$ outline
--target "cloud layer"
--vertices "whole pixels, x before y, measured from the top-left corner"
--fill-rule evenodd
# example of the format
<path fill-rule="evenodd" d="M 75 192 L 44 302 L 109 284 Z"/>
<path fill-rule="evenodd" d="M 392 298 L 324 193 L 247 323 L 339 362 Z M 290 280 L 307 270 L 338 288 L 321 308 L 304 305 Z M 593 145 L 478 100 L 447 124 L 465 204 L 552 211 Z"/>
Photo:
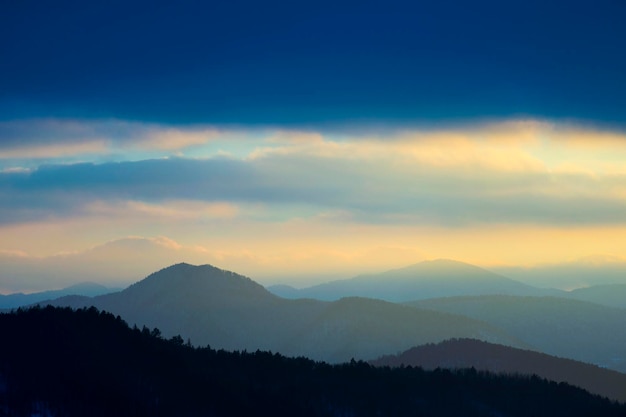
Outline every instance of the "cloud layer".
<path fill-rule="evenodd" d="M 493 0 L 438 2 L 391 1 L 379 2 L 228 2 L 166 1 L 34 3 L 28 0 L 4 2 L 0 23 L 0 251 L 33 259 L 89 250 L 127 236 L 166 236 L 185 247 L 200 247 L 229 268 L 256 276 L 255 271 L 296 276 L 364 272 L 402 266 L 424 253 L 484 264 L 552 262 L 599 252 L 626 256 L 626 118 L 626 47 L 625 2 L 615 1 L 590 6 L 584 2 L 505 2 Z M 1 262 L 0 285 L 8 278 Z"/>
<path fill-rule="evenodd" d="M 230 129 L 207 126 L 179 127 L 114 121 L 34 120 L 9 123 L 14 134 L 0 144 L 0 249 L 6 253 L 24 253 L 32 257 L 86 249 L 123 236 L 167 236 L 188 247 L 204 247 L 207 261 L 220 259 L 208 253 L 222 253 L 227 266 L 244 273 L 285 276 L 285 269 L 298 276 L 298 268 L 285 266 L 301 262 L 300 274 L 322 274 L 366 272 L 365 264 L 382 269 L 411 264 L 411 254 L 429 254 L 489 264 L 548 262 L 605 251 L 623 256 L 626 215 L 626 134 L 537 120 L 518 120 L 435 129 L 384 128 L 376 130 L 350 129 L 334 130 Z M 363 255 L 383 248 L 405 248 L 377 263 L 368 263 Z M 91 148 L 82 144 L 94 143 L 96 136 L 103 146 Z"/>
<path fill-rule="evenodd" d="M 62 1 L 34 6 L 30 1 L 8 2 L 0 16 L 0 119 L 31 117 L 99 117 L 175 123 L 314 125 L 355 120 L 398 121 L 433 121 L 526 115 L 555 119 L 568 118 L 625 126 L 626 87 L 622 76 L 626 72 L 624 15 L 625 7 L 622 1 L 606 1 L 592 8 L 585 2 L 514 2 L 490 0 L 431 2 L 392 0 L 382 2 L 320 1 L 310 4 L 265 1 L 205 2 L 181 0 L 176 8 L 164 0 L 136 1 L 131 5 L 115 1 L 102 5 Z"/>
<path fill-rule="evenodd" d="M 452 227 L 482 224 L 619 225 L 626 224 L 626 172 L 620 162 L 626 155 L 626 136 L 614 133 L 558 128 L 546 124 L 526 122 L 475 127 L 466 131 L 415 131 L 391 132 L 388 137 L 334 136 L 308 132 L 225 132 L 220 136 L 216 129 L 176 130 L 169 128 L 134 126 L 132 130 L 142 133 L 103 140 L 113 147 L 141 148 L 147 143 L 159 153 L 160 158 L 107 162 L 59 163 L 38 166 L 32 170 L 7 169 L 0 174 L 0 221 L 4 223 L 27 222 L 45 219 L 88 215 L 107 202 L 145 208 L 177 201 L 231 205 L 238 215 L 246 215 L 246 207 L 257 205 L 277 208 L 283 219 L 329 212 L 342 213 L 341 221 L 372 223 L 430 224 Z M 46 131 L 52 145 L 66 151 L 61 155 L 49 154 L 47 158 L 63 158 L 76 150 L 87 159 L 91 152 L 81 152 L 79 136 L 62 139 L 67 126 L 60 122 L 61 132 Z M 30 163 L 36 163 L 43 138 L 19 142 L 24 156 L 34 150 Z M 81 124 L 77 131 L 100 130 L 103 134 L 116 129 L 120 123 L 113 121 L 112 126 Z M 174 156 L 193 145 L 201 157 Z M 15 146 L 15 142 L 0 146 L 0 153 Z M 101 152 L 91 159 L 100 159 L 107 155 Z M 175 211 L 160 210 L 176 218 Z"/>

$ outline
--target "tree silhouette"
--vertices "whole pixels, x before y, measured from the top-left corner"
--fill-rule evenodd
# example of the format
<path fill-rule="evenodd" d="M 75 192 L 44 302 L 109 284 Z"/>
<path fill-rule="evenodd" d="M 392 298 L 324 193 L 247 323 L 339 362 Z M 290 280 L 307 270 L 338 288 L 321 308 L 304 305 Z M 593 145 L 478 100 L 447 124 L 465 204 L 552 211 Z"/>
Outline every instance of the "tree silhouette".
<path fill-rule="evenodd" d="M 470 369 L 454 371 L 438 369 L 431 371 L 410 367 L 378 368 L 361 361 L 332 365 L 303 358 L 288 358 L 273 352 L 235 352 L 188 346 L 179 335 L 165 341 L 157 332 L 131 327 L 116 316 L 92 309 L 74 311 L 47 307 L 0 315 L 0 331 L 3 337 L 0 347 L 0 416 L 56 415 L 65 417 L 84 416 L 240 416 L 244 415 L 303 416 L 497 416 L 626 416 L 626 406 L 612 402 L 563 383 L 559 384 L 535 377 L 505 376 Z"/>

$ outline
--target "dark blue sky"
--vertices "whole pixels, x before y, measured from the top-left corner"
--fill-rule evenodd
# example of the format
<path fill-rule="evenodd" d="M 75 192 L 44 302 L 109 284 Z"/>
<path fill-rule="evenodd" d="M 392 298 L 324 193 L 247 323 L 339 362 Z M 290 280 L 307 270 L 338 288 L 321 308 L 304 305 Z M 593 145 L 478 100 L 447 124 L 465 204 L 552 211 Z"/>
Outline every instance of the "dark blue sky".
<path fill-rule="evenodd" d="M 312 125 L 361 122 L 426 123 L 484 118 L 532 117 L 575 120 L 624 128 L 626 120 L 626 2 L 618 0 L 588 1 L 530 1 L 342 2 L 162 1 L 52 2 L 4 0 L 0 17 L 0 118 L 5 120 L 35 117 L 114 118 L 173 123 Z"/>
<path fill-rule="evenodd" d="M 209 263 L 255 277 L 283 278 L 287 281 L 345 277 L 402 267 L 423 259 L 452 258 L 484 266 L 558 263 L 598 253 L 601 259 L 626 259 L 626 0 L 570 1 L 531 0 L 415 1 L 266 1 L 0 0 L 0 292 L 51 288 L 55 272 L 69 285 L 98 270 L 106 278 L 137 279 L 174 262 Z"/>

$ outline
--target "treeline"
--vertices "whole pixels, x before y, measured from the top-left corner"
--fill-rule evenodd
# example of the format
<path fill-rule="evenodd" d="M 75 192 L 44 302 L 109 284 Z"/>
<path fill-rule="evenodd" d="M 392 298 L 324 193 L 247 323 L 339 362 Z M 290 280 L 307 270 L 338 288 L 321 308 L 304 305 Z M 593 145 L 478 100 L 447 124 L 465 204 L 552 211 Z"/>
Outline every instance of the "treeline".
<path fill-rule="evenodd" d="M 397 355 L 388 355 L 368 362 L 376 366 L 418 366 L 425 369 L 448 368 L 464 368 L 475 367 L 480 370 L 498 373 L 531 375 L 535 374 L 543 378 L 556 381 L 563 381 L 600 395 L 619 401 L 626 402 L 626 374 L 589 364 L 568 359 L 552 356 L 539 352 L 514 348 L 473 339 L 450 339 L 436 344 L 428 344 L 412 348 Z"/>
<path fill-rule="evenodd" d="M 341 365 L 330 365 L 303 358 L 290 358 L 268 352 L 229 352 L 208 347 L 194 347 L 180 336 L 165 340 L 157 329 L 131 328 L 120 318 L 94 308 L 77 310 L 47 307 L 0 314 L 0 416 L 130 416 L 460 416 L 626 416 L 626 406 L 611 402 L 566 384 L 559 384 L 535 377 L 505 377 L 471 369 L 456 371 L 441 370 L 425 371 L 419 368 L 376 368 L 358 360 Z"/>

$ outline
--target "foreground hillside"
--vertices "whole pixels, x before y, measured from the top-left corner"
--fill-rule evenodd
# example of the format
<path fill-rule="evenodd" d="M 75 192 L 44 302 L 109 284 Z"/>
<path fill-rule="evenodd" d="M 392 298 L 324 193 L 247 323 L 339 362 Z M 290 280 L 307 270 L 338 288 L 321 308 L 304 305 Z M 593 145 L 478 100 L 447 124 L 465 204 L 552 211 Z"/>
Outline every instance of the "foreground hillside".
<path fill-rule="evenodd" d="M 626 374 L 602 368 L 589 364 L 568 359 L 560 358 L 537 352 L 513 348 L 471 339 L 455 339 L 436 344 L 431 344 L 415 347 L 397 355 L 388 355 L 371 362 L 374 366 L 417 366 L 427 369 L 445 368 L 452 369 L 473 367 L 478 370 L 510 374 L 534 375 L 558 382 L 564 382 L 581 387 L 591 392 L 626 403 Z"/>
<path fill-rule="evenodd" d="M 120 292 L 92 298 L 82 297 L 66 297 L 50 302 L 54 305 L 78 308 L 93 306 L 120 316 L 128 322 L 139 326 L 158 327 L 168 337 L 179 334 L 197 344 L 232 350 L 270 350 L 292 356 L 302 355 L 318 360 L 338 362 L 356 359 L 373 359 L 381 355 L 405 350 L 413 346 L 445 340 L 454 337 L 468 337 L 516 346 L 525 347 L 524 343 L 493 326 L 473 319 L 457 315 L 413 308 L 383 301 L 361 298 L 348 298 L 333 302 L 314 300 L 287 300 L 272 294 L 259 284 L 246 277 L 208 265 L 199 266 L 177 264 L 157 272 Z"/>
<path fill-rule="evenodd" d="M 425 371 L 415 368 L 375 368 L 362 362 L 331 366 L 302 358 L 289 359 L 277 354 L 216 351 L 210 348 L 192 348 L 179 337 L 164 340 L 157 329 L 131 329 L 120 318 L 93 308 L 76 311 L 49 307 L 0 315 L 0 330 L 4 336 L 0 348 L 0 414 L 13 416 L 54 415 L 61 417 L 87 416 L 266 416 L 373 416 L 377 415 L 468 416 L 590 416 L 626 416 L 626 407 L 592 395 L 578 388 L 533 377 L 508 377 L 473 371 Z"/>

